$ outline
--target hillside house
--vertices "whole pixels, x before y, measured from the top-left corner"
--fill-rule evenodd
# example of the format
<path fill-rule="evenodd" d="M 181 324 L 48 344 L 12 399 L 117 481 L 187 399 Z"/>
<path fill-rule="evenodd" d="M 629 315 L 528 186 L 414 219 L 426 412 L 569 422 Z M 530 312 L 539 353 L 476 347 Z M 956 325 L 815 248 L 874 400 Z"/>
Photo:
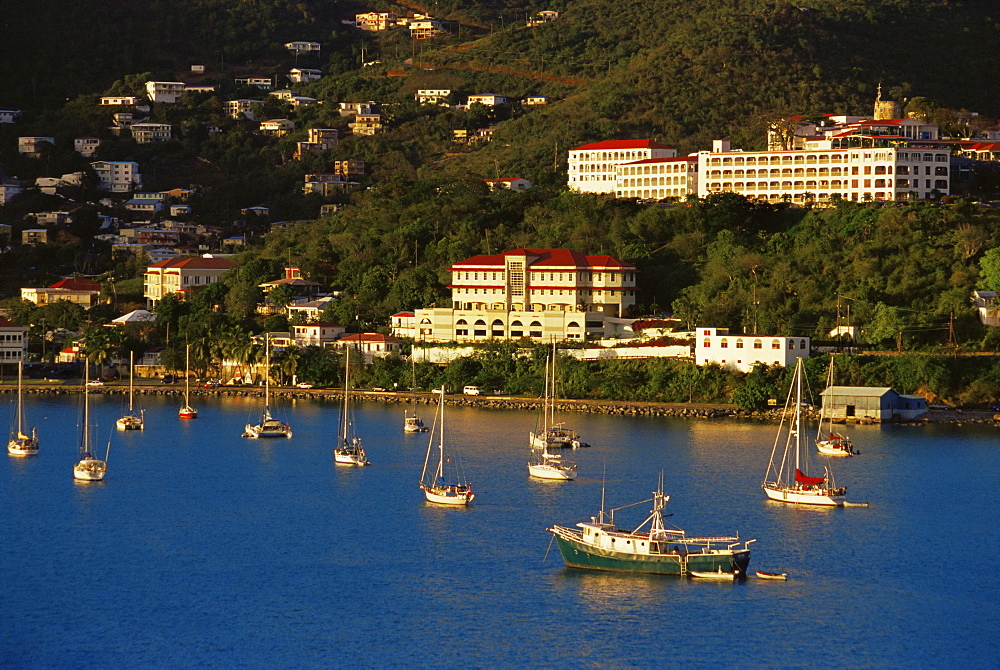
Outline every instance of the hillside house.
<path fill-rule="evenodd" d="M 272 119 L 260 123 L 259 128 L 261 133 L 276 137 L 280 137 L 294 130 L 295 128 L 295 122 L 288 119 Z"/>
<path fill-rule="evenodd" d="M 145 85 L 147 93 L 147 97 L 154 103 L 169 104 L 175 104 L 184 94 L 186 85 L 182 82 L 154 81 L 147 81 Z"/>
<path fill-rule="evenodd" d="M 321 46 L 320 42 L 304 41 L 299 40 L 285 43 L 285 47 L 292 54 L 297 56 L 303 54 L 314 53 L 318 54 L 321 50 Z"/>
<path fill-rule="evenodd" d="M 289 73 L 288 77 L 291 82 L 296 83 L 306 83 L 320 80 L 323 75 L 321 70 L 306 68 L 292 68 Z"/>
<path fill-rule="evenodd" d="M 217 281 L 234 267 L 235 263 L 227 259 L 207 255 L 199 257 L 173 258 L 148 266 L 144 278 L 144 295 L 147 301 L 147 307 L 153 309 L 164 296 L 173 294 L 183 298 L 195 291 Z"/>
<path fill-rule="evenodd" d="M 24 113 L 20 110 L 0 109 L 0 123 L 5 124 L 12 124 Z"/>
<path fill-rule="evenodd" d="M 476 94 L 468 97 L 467 101 L 467 105 L 470 106 L 477 103 L 485 106 L 491 108 L 501 105 L 507 104 L 509 100 L 507 96 L 492 94 Z"/>
<path fill-rule="evenodd" d="M 17 363 L 25 360 L 27 352 L 29 328 L 11 321 L 0 316 L 0 363 Z"/>
<path fill-rule="evenodd" d="M 415 323 L 415 314 L 411 311 L 404 311 L 393 314 L 389 318 L 389 329 L 391 334 L 397 337 L 406 338 L 414 338 L 416 332 Z"/>
<path fill-rule="evenodd" d="M 524 99 L 523 104 L 529 106 L 547 105 L 549 102 L 549 98 L 545 96 L 529 96 Z"/>
<path fill-rule="evenodd" d="M 304 324 L 292 326 L 292 337 L 294 344 L 301 347 L 312 346 L 327 346 L 331 345 L 343 336 L 346 330 L 344 326 L 333 323 L 317 321 Z"/>
<path fill-rule="evenodd" d="M 411 20 L 408 25 L 411 39 L 419 40 L 424 39 L 428 39 L 444 32 L 442 25 L 439 21 L 431 19 Z"/>
<path fill-rule="evenodd" d="M 372 136 L 378 133 L 383 127 L 381 123 L 381 114 L 359 114 L 355 117 L 355 121 L 349 124 L 352 133 L 356 135 Z"/>
<path fill-rule="evenodd" d="M 134 96 L 104 96 L 100 98 L 100 106 L 134 106 L 139 103 L 139 98 Z"/>
<path fill-rule="evenodd" d="M 46 245 L 48 242 L 48 230 L 44 228 L 32 228 L 22 230 L 21 239 L 21 245 L 32 246 Z"/>
<path fill-rule="evenodd" d="M 422 105 L 436 105 L 447 104 L 447 101 L 452 92 L 452 89 L 419 89 L 414 95 L 415 100 Z"/>
<path fill-rule="evenodd" d="M 85 136 L 74 139 L 74 149 L 80 156 L 89 158 L 92 157 L 101 144 L 101 140 L 99 138 L 91 136 Z"/>
<path fill-rule="evenodd" d="M 264 90 L 270 90 L 273 85 L 271 77 L 257 76 L 248 76 L 246 77 L 238 77 L 234 78 L 234 83 L 237 85 L 255 87 Z"/>
<path fill-rule="evenodd" d="M 18 138 L 18 154 L 30 157 L 37 157 L 41 156 L 43 150 L 46 146 L 51 147 L 55 146 L 55 139 L 52 137 L 44 137 L 27 136 Z"/>
<path fill-rule="evenodd" d="M 148 122 L 135 123 L 130 126 L 130 130 L 135 141 L 140 144 L 168 141 L 172 140 L 172 128 L 171 124 Z"/>
<path fill-rule="evenodd" d="M 997 304 L 997 292 L 988 290 L 974 290 L 972 296 L 972 300 L 982 324 L 988 326 L 1000 326 L 1000 311 Z"/>
<path fill-rule="evenodd" d="M 501 190 L 523 191 L 531 188 L 533 184 L 528 180 L 521 178 L 500 178 L 496 179 L 483 179 L 491 191 Z"/>
<path fill-rule="evenodd" d="M 350 348 L 360 352 L 365 356 L 365 360 L 369 362 L 375 357 L 385 357 L 399 352 L 402 341 L 394 336 L 375 333 L 353 333 L 355 334 L 341 336 L 333 345 L 339 348 Z"/>
<path fill-rule="evenodd" d="M 263 100 L 249 99 L 237 99 L 224 102 L 225 108 L 230 117 L 236 119 L 245 118 L 249 120 L 255 120 L 255 109 L 263 104 Z"/>
<path fill-rule="evenodd" d="M 357 28 L 367 31 L 385 31 L 390 27 L 395 25 L 398 19 L 397 15 L 391 12 L 369 12 L 367 13 L 357 14 L 355 18 L 355 24 Z"/>
<path fill-rule="evenodd" d="M 557 20 L 559 17 L 559 12 L 548 10 L 543 10 L 538 12 L 528 19 L 527 23 L 527 27 L 535 27 Z"/>
<path fill-rule="evenodd" d="M 810 358 L 810 337 L 790 337 L 762 335 L 731 334 L 727 328 L 699 327 L 696 331 L 694 354 L 696 365 L 716 364 L 731 367 L 744 372 L 750 372 L 755 365 L 762 364 L 768 366 L 777 365 L 787 367 L 794 365 L 797 358 Z"/>
<path fill-rule="evenodd" d="M 91 167 L 95 172 L 98 179 L 98 188 L 114 193 L 120 193 L 129 192 L 142 186 L 142 176 L 139 172 L 139 164 L 132 161 L 99 161 L 91 163 Z"/>

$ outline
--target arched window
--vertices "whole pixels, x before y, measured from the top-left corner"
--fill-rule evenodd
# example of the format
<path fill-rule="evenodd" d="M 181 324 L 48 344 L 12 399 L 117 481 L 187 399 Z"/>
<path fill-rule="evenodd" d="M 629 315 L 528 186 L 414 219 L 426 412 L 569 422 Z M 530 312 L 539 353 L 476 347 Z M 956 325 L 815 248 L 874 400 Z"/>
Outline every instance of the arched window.
<path fill-rule="evenodd" d="M 736 344 L 736 348 L 738 349 L 742 349 L 743 347 L 743 340 L 741 339 L 737 339 Z"/>
<path fill-rule="evenodd" d="M 723 348 L 728 348 L 728 341 L 726 338 L 722 338 L 720 342 L 720 347 Z"/>
<path fill-rule="evenodd" d="M 529 327 L 529 336 L 538 338 L 542 337 L 542 327 L 541 323 L 537 321 L 533 321 Z"/>
<path fill-rule="evenodd" d="M 753 343 L 753 348 L 756 349 L 762 349 L 762 340 L 760 339 L 755 339 Z"/>
<path fill-rule="evenodd" d="M 504 326 L 503 321 L 499 319 L 495 319 L 492 323 L 491 328 L 491 337 L 504 337 Z"/>
<path fill-rule="evenodd" d="M 772 347 L 774 349 L 780 349 L 780 340 L 774 340 Z M 791 350 L 795 349 L 795 344 L 794 340 L 789 340 L 788 344 L 788 348 Z"/>
<path fill-rule="evenodd" d="M 479 319 L 475 322 L 474 333 L 473 331 L 474 336 L 479 337 L 485 337 L 487 333 L 485 320 Z"/>

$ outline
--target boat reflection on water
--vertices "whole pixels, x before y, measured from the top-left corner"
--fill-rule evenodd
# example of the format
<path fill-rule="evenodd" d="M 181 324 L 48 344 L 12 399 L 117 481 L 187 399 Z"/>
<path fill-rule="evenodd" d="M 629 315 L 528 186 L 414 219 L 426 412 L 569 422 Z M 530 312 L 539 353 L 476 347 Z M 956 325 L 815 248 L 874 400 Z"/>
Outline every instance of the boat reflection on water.
<path fill-rule="evenodd" d="M 622 573 L 587 571 L 565 568 L 558 576 L 563 584 L 574 590 L 574 596 L 579 599 L 580 603 L 593 611 L 606 614 L 619 613 L 623 615 L 632 615 L 636 610 L 651 607 L 661 607 L 670 597 L 669 588 L 676 588 L 677 582 L 654 575 L 635 573 Z"/>

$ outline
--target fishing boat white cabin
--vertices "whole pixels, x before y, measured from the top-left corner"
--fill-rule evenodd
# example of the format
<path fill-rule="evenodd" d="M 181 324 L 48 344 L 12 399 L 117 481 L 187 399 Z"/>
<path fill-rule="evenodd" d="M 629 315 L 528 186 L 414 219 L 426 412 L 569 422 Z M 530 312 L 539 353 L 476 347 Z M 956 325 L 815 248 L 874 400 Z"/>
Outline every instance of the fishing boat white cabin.
<path fill-rule="evenodd" d="M 750 546 L 755 540 L 741 540 L 738 535 L 714 537 L 689 537 L 685 531 L 665 524 L 662 512 L 670 498 L 663 494 L 662 477 L 658 487 L 651 498 L 604 512 L 603 489 L 601 511 L 589 521 L 577 523 L 576 529 L 558 525 L 547 528 L 555 536 L 566 567 L 607 571 L 686 576 L 697 572 L 723 575 L 728 579 L 745 575 L 750 558 Z M 632 531 L 615 526 L 614 512 L 647 502 L 653 503 L 650 515 Z"/>
<path fill-rule="evenodd" d="M 797 358 L 793 379 L 772 451 L 762 488 L 767 498 L 778 502 L 822 506 L 844 506 L 846 488 L 836 486 L 829 468 L 825 468 L 824 477 L 814 477 L 807 475 L 809 450 L 805 448 L 802 432 L 802 388 L 803 358 Z"/>
<path fill-rule="evenodd" d="M 91 438 L 91 427 L 89 421 L 89 386 L 85 383 L 89 381 L 89 359 L 85 364 L 84 407 L 80 445 L 79 447 L 80 457 L 73 470 L 74 479 L 78 481 L 90 482 L 103 480 L 107 471 L 107 460 L 110 449 L 110 439 L 104 461 L 92 455 Z"/>
<path fill-rule="evenodd" d="M 440 396 L 438 410 L 430 436 L 419 487 L 423 490 L 426 501 L 439 504 L 457 506 L 468 505 L 475 497 L 470 484 L 457 474 L 457 468 L 449 468 L 451 458 L 445 456 L 444 388 L 442 384 L 439 392 Z M 432 452 L 437 454 L 436 463 L 431 467 Z M 435 446 L 435 437 L 438 438 Z"/>
<path fill-rule="evenodd" d="M 21 457 L 37 455 L 39 447 L 39 441 L 36 427 L 32 427 L 29 434 L 25 432 L 27 428 L 24 409 L 22 389 L 23 371 L 23 361 L 18 362 L 18 381 L 15 412 L 16 418 L 11 430 L 11 436 L 8 443 L 8 455 L 16 457 Z"/>
<path fill-rule="evenodd" d="M 129 378 L 129 398 L 128 411 L 116 421 L 116 428 L 121 431 L 134 430 L 144 430 L 144 413 L 141 409 L 137 414 L 134 408 L 134 352 L 130 351 Z"/>
<path fill-rule="evenodd" d="M 290 438 L 294 435 L 289 424 L 273 417 L 269 407 L 269 385 L 270 369 L 269 336 L 265 337 L 265 402 L 260 421 L 255 424 L 247 423 L 242 436 L 253 439 L 274 438 Z"/>
<path fill-rule="evenodd" d="M 185 387 L 184 400 L 184 405 L 178 410 L 178 418 L 186 420 L 196 419 L 198 415 L 198 410 L 192 407 L 189 400 L 190 388 L 190 346 L 189 343 L 186 347 Z"/>
<path fill-rule="evenodd" d="M 350 362 L 350 351 L 348 347 L 345 351 L 345 383 L 341 414 L 341 418 L 339 424 L 337 445 L 334 450 L 334 460 L 336 464 L 354 466 L 365 466 L 370 465 L 363 446 L 361 437 L 356 434 L 353 418 L 350 408 L 350 388 L 349 384 Z"/>

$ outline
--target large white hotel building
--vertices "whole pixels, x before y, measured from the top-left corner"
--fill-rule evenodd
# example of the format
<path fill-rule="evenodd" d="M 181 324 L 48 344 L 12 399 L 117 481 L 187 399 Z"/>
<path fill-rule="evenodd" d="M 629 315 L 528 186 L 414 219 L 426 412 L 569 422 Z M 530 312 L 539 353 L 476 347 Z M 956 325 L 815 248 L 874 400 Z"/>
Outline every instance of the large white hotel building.
<path fill-rule="evenodd" d="M 581 341 L 611 336 L 632 319 L 620 319 L 625 310 L 635 304 L 636 267 L 609 256 L 590 256 L 566 249 L 518 249 L 500 254 L 475 256 L 454 264 L 450 269 L 451 275 L 452 307 L 433 307 L 414 310 L 415 338 L 419 340 L 471 342 L 488 340 L 529 338 L 539 341 Z"/>
<path fill-rule="evenodd" d="M 616 183 L 617 166 L 642 160 L 672 158 L 676 157 L 676 148 L 649 140 L 611 140 L 590 143 L 568 151 L 568 188 L 579 192 L 616 194 L 617 189 Z"/>

